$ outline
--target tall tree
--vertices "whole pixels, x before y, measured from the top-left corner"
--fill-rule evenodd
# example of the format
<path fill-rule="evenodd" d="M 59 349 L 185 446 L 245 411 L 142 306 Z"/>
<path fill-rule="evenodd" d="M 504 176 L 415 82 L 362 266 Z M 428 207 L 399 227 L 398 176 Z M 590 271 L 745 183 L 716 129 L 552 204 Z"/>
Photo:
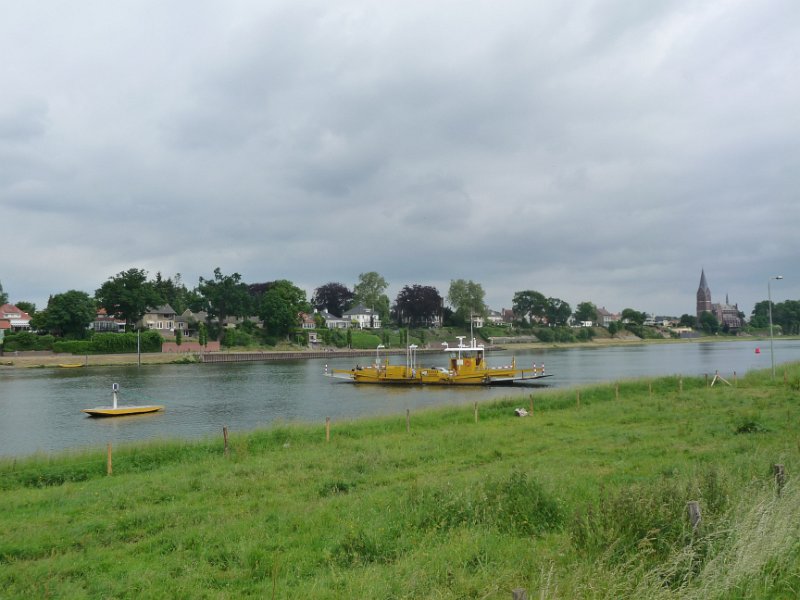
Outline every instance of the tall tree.
<path fill-rule="evenodd" d="M 451 281 L 447 297 L 447 301 L 454 310 L 458 320 L 465 322 L 473 316 L 486 316 L 488 310 L 484 300 L 485 293 L 481 285 L 470 280 L 468 281 L 461 279 Z"/>
<path fill-rule="evenodd" d="M 195 299 L 183 283 L 181 278 L 181 274 L 177 273 L 174 277 L 163 278 L 161 273 L 157 271 L 155 280 L 153 282 L 154 287 L 161 297 L 164 303 L 169 305 L 174 309 L 177 314 L 183 313 Z"/>
<path fill-rule="evenodd" d="M 275 336 L 287 336 L 299 323 L 300 319 L 299 314 L 310 310 L 310 306 L 306 299 L 305 292 L 287 280 L 278 280 L 272 284 L 262 298 L 259 315 L 264 322 L 264 327 L 269 334 Z"/>
<path fill-rule="evenodd" d="M 96 306 L 94 301 L 86 292 L 71 290 L 64 293 L 54 295 L 49 299 L 47 307 L 42 313 L 39 323 L 52 334 L 77 339 L 86 338 L 88 325 L 96 318 Z"/>
<path fill-rule="evenodd" d="M 0 305 L 6 304 L 8 301 L 8 294 L 3 291 L 2 283 L 0 281 Z"/>
<path fill-rule="evenodd" d="M 578 303 L 575 313 L 576 320 L 584 322 L 596 322 L 598 318 L 597 308 L 596 305 L 588 301 Z"/>
<path fill-rule="evenodd" d="M 353 302 L 354 293 L 341 283 L 335 282 L 330 282 L 317 288 L 312 296 L 311 303 L 317 310 L 324 310 L 340 318 L 344 312 L 350 308 Z"/>
<path fill-rule="evenodd" d="M 428 324 L 437 316 L 441 315 L 443 300 L 436 287 L 416 285 L 404 286 L 397 296 L 395 306 L 399 323 L 410 326 L 423 326 Z"/>
<path fill-rule="evenodd" d="M 512 305 L 514 314 L 531 322 L 545 318 L 548 304 L 547 299 L 544 295 L 537 291 L 530 290 L 516 292 L 513 298 Z"/>
<path fill-rule="evenodd" d="M 720 325 L 718 320 L 711 312 L 705 311 L 700 315 L 698 324 L 705 332 L 709 334 L 713 334 L 717 333 L 720 329 Z"/>
<path fill-rule="evenodd" d="M 557 298 L 549 297 L 551 298 L 547 298 L 546 317 L 550 326 L 562 326 L 567 324 L 568 320 L 572 313 L 571 307 L 567 302 Z"/>
<path fill-rule="evenodd" d="M 216 317 L 220 328 L 224 328 L 226 317 L 231 316 L 245 316 L 250 306 L 250 300 L 247 285 L 241 282 L 241 275 L 236 272 L 230 275 L 223 275 L 219 267 L 214 269 L 214 279 L 205 280 L 202 276 L 199 280 L 198 291 L 206 301 L 206 308 L 209 319 Z"/>
<path fill-rule="evenodd" d="M 147 309 L 162 304 L 163 300 L 154 287 L 152 283 L 147 280 L 147 272 L 142 269 L 132 268 L 108 279 L 95 293 L 96 300 L 108 313 L 125 320 L 128 329 L 142 318 Z"/>
<path fill-rule="evenodd" d="M 385 293 L 388 287 L 388 283 L 379 273 L 373 271 L 359 274 L 359 281 L 354 287 L 353 304 L 363 304 L 365 307 L 374 309 L 380 317 L 382 322 L 386 323 L 389 319 L 390 306 L 390 302 L 388 297 Z"/>
<path fill-rule="evenodd" d="M 631 308 L 626 308 L 622 310 L 621 316 L 622 320 L 626 320 L 638 326 L 642 326 L 647 318 L 647 315 L 643 312 L 637 311 Z"/>
<path fill-rule="evenodd" d="M 29 314 L 32 318 L 36 311 L 35 303 L 30 302 L 26 301 L 18 301 L 13 304 L 18 308 L 18 309 Z"/>

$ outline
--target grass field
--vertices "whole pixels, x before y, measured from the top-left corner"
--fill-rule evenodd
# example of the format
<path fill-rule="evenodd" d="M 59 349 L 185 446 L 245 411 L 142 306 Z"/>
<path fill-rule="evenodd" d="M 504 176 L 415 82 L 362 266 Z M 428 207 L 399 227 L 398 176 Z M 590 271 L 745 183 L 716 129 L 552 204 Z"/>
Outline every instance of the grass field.
<path fill-rule="evenodd" d="M 510 598 L 514 588 L 525 588 L 531 598 L 796 598 L 800 589 L 800 495 L 795 481 L 800 465 L 800 366 L 793 365 L 773 383 L 766 372 L 754 372 L 730 387 L 718 383 L 710 389 L 703 379 L 672 377 L 536 393 L 532 417 L 514 417 L 514 407 L 531 408 L 528 395 L 479 405 L 477 421 L 472 407 L 423 411 L 406 417 L 332 423 L 328 442 L 324 425 L 280 427 L 245 435 L 231 434 L 229 455 L 224 455 L 222 438 L 200 442 L 175 442 L 114 448 L 112 476 L 106 474 L 106 449 L 0 463 L 0 598 Z M 686 517 L 688 501 L 698 501 L 703 517 L 694 530 Z M 783 464 L 787 478 L 780 492 L 772 471 L 775 464 Z"/>

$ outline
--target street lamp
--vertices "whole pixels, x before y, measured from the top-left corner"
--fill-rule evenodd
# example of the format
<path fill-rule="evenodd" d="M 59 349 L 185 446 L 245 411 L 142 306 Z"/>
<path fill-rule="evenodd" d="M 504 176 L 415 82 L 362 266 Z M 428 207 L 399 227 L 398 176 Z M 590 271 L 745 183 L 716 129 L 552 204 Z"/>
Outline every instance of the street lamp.
<path fill-rule="evenodd" d="M 772 312 L 771 289 L 770 283 L 772 279 L 778 280 L 782 280 L 784 276 L 780 275 L 769 277 L 768 282 L 768 312 L 769 316 L 770 338 L 770 352 L 771 360 L 772 380 L 775 381 L 775 372 L 774 351 L 773 344 L 774 338 L 773 329 Z"/>

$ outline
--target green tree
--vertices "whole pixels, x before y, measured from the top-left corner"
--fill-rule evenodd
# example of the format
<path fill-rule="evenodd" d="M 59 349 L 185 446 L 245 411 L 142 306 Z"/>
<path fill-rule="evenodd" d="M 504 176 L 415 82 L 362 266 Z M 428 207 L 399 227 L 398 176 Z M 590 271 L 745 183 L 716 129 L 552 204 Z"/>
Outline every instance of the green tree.
<path fill-rule="evenodd" d="M 0 305 L 4 305 L 4 304 L 8 303 L 8 294 L 3 291 L 2 283 L 0 281 Z"/>
<path fill-rule="evenodd" d="M 95 293 L 96 300 L 109 313 L 120 319 L 124 319 L 126 323 L 126 329 L 131 329 L 133 325 L 142 318 L 148 308 L 162 304 L 163 300 L 154 287 L 152 283 L 147 281 L 147 272 L 142 269 L 133 268 L 117 274 L 104 283 Z"/>
<path fill-rule="evenodd" d="M 546 306 L 545 315 L 548 321 L 548 324 L 553 327 L 566 325 L 567 322 L 573 311 L 567 302 L 560 299 L 551 297 L 546 299 Z"/>
<path fill-rule="evenodd" d="M 161 297 L 164 304 L 168 304 L 174 309 L 177 314 L 183 313 L 189 306 L 191 302 L 195 300 L 192 293 L 186 287 L 182 282 L 180 272 L 171 278 L 163 278 L 160 272 L 157 272 L 153 285 L 155 289 Z"/>
<path fill-rule="evenodd" d="M 545 318 L 548 304 L 547 299 L 544 295 L 537 291 L 531 290 L 520 291 L 515 293 L 512 302 L 513 313 L 522 319 L 526 319 L 531 322 Z"/>
<path fill-rule="evenodd" d="M 300 312 L 310 312 L 310 306 L 306 299 L 305 292 L 294 285 L 290 280 L 278 280 L 272 284 L 262 298 L 259 314 L 264 323 L 264 327 L 268 334 L 274 336 L 286 336 L 299 324 Z"/>
<path fill-rule="evenodd" d="M 198 290 L 206 302 L 206 306 L 209 319 L 216 318 L 220 332 L 225 327 L 225 321 L 228 316 L 245 316 L 250 307 L 250 298 L 246 284 L 242 283 L 240 274 L 223 275 L 219 267 L 214 269 L 214 278 L 207 280 L 200 276 Z"/>
<path fill-rule="evenodd" d="M 645 313 L 629 308 L 625 308 L 620 315 L 622 319 L 639 326 L 642 326 L 647 317 Z"/>
<path fill-rule="evenodd" d="M 207 327 L 205 323 L 200 323 L 198 326 L 198 341 L 201 346 L 204 347 L 208 344 L 208 332 Z"/>
<path fill-rule="evenodd" d="M 19 309 L 27 313 L 31 316 L 35 315 L 36 309 L 35 303 L 24 301 L 19 301 L 14 304 Z"/>
<path fill-rule="evenodd" d="M 608 324 L 608 330 L 609 332 L 612 336 L 619 332 L 621 328 L 619 322 L 617 321 L 613 321 Z"/>
<path fill-rule="evenodd" d="M 378 314 L 383 323 L 388 323 L 390 314 L 390 302 L 388 297 L 385 293 L 388 288 L 388 284 L 384 278 L 378 273 L 373 271 L 359 274 L 359 282 L 354 286 L 353 295 L 353 304 L 363 304 L 365 307 L 374 309 Z"/>
<path fill-rule="evenodd" d="M 182 345 L 183 335 L 182 331 L 180 329 L 176 329 L 175 332 L 175 342 L 177 346 L 181 346 Z"/>
<path fill-rule="evenodd" d="M 587 301 L 578 304 L 575 313 L 576 320 L 583 322 L 589 321 L 595 323 L 598 319 L 597 306 L 591 302 Z"/>
<path fill-rule="evenodd" d="M 54 335 L 76 339 L 86 338 L 88 325 L 93 321 L 96 315 L 96 307 L 94 301 L 87 293 L 75 290 L 71 290 L 64 293 L 55 295 L 50 298 L 46 309 L 42 311 L 41 326 Z"/>
<path fill-rule="evenodd" d="M 716 334 L 720 329 L 720 325 L 717 319 L 711 312 L 706 311 L 701 314 L 699 321 L 699 325 L 706 333 L 711 334 Z"/>
<path fill-rule="evenodd" d="M 683 314 L 679 320 L 678 325 L 684 327 L 697 328 L 697 317 L 693 315 Z"/>
<path fill-rule="evenodd" d="M 448 303 L 452 306 L 458 320 L 462 322 L 468 322 L 472 316 L 486 316 L 488 309 L 484 301 L 485 292 L 480 284 L 469 280 L 457 279 L 459 280 L 451 280 L 447 298 Z"/>

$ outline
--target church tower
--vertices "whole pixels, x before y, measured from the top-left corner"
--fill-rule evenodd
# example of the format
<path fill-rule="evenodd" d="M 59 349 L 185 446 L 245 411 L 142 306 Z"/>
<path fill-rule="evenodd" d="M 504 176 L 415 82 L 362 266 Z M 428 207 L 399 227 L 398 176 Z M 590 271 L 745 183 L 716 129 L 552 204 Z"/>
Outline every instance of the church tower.
<path fill-rule="evenodd" d="M 699 320 L 703 312 L 709 312 L 713 314 L 713 311 L 711 299 L 711 292 L 708 286 L 703 268 L 701 270 L 701 277 L 699 287 L 697 293 L 697 317 Z"/>

